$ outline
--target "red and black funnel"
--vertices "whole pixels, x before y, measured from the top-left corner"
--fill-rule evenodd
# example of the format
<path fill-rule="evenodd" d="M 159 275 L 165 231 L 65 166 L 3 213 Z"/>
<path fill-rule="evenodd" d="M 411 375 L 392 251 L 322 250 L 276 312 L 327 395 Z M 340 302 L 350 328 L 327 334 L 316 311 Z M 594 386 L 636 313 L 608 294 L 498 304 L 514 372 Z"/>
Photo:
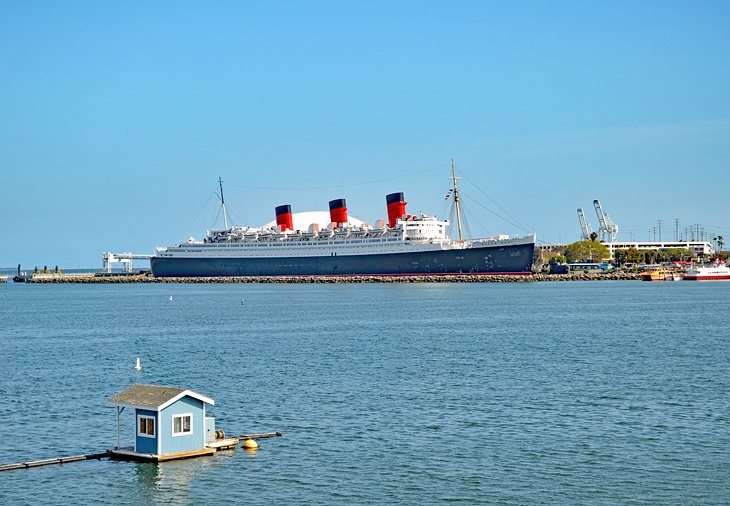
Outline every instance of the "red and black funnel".
<path fill-rule="evenodd" d="M 276 214 L 276 218 L 277 228 L 280 228 L 280 231 L 293 230 L 293 217 L 290 205 L 282 205 L 275 208 Z"/>
<path fill-rule="evenodd" d="M 330 212 L 331 222 L 336 223 L 338 228 L 342 224 L 347 223 L 348 219 L 346 203 L 345 199 L 336 199 L 329 202 L 329 208 Z"/>
<path fill-rule="evenodd" d="M 398 219 L 402 218 L 406 213 L 406 203 L 404 200 L 404 194 L 400 192 L 388 194 L 386 197 L 389 225 L 391 228 L 395 226 Z"/>

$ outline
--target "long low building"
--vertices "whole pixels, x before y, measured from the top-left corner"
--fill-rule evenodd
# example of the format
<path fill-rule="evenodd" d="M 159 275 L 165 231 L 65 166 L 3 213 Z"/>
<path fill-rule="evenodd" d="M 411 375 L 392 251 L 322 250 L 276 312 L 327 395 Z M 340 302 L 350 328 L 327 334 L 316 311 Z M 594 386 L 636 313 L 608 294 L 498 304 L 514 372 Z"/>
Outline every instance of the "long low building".
<path fill-rule="evenodd" d="M 621 242 L 607 242 L 603 244 L 608 248 L 612 258 L 615 250 L 632 248 L 643 251 L 645 250 L 660 251 L 668 249 L 685 249 L 690 251 L 693 256 L 710 256 L 714 255 L 715 251 L 712 245 L 709 241 L 653 241 L 647 242 L 623 241 Z M 542 251 L 554 251 L 563 249 L 570 244 L 540 244 L 536 247 Z"/>
<path fill-rule="evenodd" d="M 653 241 L 651 242 L 623 242 L 603 243 L 608 247 L 612 257 L 616 249 L 625 249 L 634 248 L 638 250 L 649 250 L 660 251 L 668 249 L 684 249 L 688 250 L 695 256 L 703 255 L 708 256 L 714 255 L 715 251 L 711 243 L 707 241 Z"/>

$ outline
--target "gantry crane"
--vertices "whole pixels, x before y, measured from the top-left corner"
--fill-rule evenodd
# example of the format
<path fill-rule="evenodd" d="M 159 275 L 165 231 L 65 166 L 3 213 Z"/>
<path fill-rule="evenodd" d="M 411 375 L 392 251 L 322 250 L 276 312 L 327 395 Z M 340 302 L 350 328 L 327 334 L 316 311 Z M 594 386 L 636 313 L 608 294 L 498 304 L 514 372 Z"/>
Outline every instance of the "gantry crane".
<path fill-rule="evenodd" d="M 585 240 L 590 240 L 592 232 L 593 232 L 591 226 L 587 221 L 585 217 L 584 212 L 582 208 L 578 208 L 577 211 L 578 216 L 581 230 L 581 234 L 582 240 L 587 241 Z"/>
<path fill-rule="evenodd" d="M 616 242 L 619 228 L 618 225 L 614 224 L 608 214 L 604 212 L 598 199 L 593 201 L 599 222 L 602 239 L 611 242 Z"/>

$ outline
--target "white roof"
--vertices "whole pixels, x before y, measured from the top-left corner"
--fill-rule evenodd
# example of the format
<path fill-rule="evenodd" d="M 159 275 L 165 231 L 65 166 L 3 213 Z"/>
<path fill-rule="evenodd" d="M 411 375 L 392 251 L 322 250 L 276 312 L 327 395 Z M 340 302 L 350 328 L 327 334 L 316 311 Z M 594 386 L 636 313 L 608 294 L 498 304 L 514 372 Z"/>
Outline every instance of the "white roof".
<path fill-rule="evenodd" d="M 310 224 L 314 223 L 318 223 L 320 229 L 325 229 L 331 222 L 330 216 L 329 212 L 321 211 L 311 211 L 305 212 L 293 213 L 293 226 L 294 230 L 300 230 L 304 231 L 308 230 Z M 352 216 L 348 216 L 348 223 L 355 226 L 362 226 L 364 222 Z M 262 228 L 275 228 L 276 224 L 276 219 L 263 225 Z"/>

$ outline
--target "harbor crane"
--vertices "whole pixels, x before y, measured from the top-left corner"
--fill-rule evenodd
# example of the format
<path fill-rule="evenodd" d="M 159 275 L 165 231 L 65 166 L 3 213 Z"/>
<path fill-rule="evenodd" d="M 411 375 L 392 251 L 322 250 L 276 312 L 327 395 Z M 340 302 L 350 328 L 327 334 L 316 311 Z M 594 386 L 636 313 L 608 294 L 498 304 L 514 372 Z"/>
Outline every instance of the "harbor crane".
<path fill-rule="evenodd" d="M 591 225 L 587 221 L 585 217 L 584 212 L 582 208 L 578 208 L 577 211 L 578 216 L 581 230 L 581 234 L 582 240 L 586 241 L 591 239 L 592 229 Z"/>
<path fill-rule="evenodd" d="M 599 222 L 601 235 L 604 241 L 608 238 L 608 242 L 616 242 L 619 228 L 618 225 L 614 224 L 608 214 L 604 212 L 598 199 L 593 201 Z"/>

